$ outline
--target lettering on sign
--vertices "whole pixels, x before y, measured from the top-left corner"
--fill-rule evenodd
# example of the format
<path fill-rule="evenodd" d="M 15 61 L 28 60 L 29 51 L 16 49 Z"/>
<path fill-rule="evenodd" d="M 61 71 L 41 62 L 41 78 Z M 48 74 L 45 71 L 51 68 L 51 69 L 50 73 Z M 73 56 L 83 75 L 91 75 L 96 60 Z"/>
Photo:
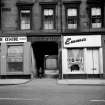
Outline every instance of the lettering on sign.
<path fill-rule="evenodd" d="M 0 43 L 11 42 L 27 42 L 27 37 L 0 37 Z"/>
<path fill-rule="evenodd" d="M 67 38 L 65 42 L 66 45 L 74 43 L 86 41 L 86 38 L 84 38 L 73 40 L 71 38 Z"/>
<path fill-rule="evenodd" d="M 7 37 L 6 36 L 5 41 L 18 41 L 18 37 Z"/>

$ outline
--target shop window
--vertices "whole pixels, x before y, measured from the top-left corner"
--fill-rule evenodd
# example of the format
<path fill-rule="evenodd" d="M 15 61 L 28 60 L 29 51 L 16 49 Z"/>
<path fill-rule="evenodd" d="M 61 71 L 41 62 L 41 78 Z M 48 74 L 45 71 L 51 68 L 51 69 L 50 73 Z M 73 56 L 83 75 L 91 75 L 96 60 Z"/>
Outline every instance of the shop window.
<path fill-rule="evenodd" d="M 83 49 L 68 49 L 68 56 L 67 60 L 68 64 L 68 68 L 69 68 L 71 72 L 80 72 L 84 70 L 84 58 Z"/>
<path fill-rule="evenodd" d="M 46 29 L 49 30 L 50 28 L 50 30 L 55 28 L 55 6 L 50 7 L 46 6 L 42 6 L 42 16 L 43 14 L 42 19 L 42 28 L 46 30 Z"/>
<path fill-rule="evenodd" d="M 91 27 L 94 28 L 101 28 L 102 26 L 102 15 L 101 12 L 102 14 L 101 9 L 100 7 L 92 7 L 91 10 Z"/>
<path fill-rule="evenodd" d="M 70 29 L 77 29 L 78 18 L 77 9 L 78 8 L 68 8 L 67 11 L 67 28 Z"/>
<path fill-rule="evenodd" d="M 8 47 L 7 51 L 8 49 L 7 54 L 7 65 L 8 69 L 7 67 L 8 72 L 22 72 L 23 70 L 23 57 L 24 53 L 23 55 L 24 50 L 23 52 L 23 46 L 17 45 L 8 45 Z"/>

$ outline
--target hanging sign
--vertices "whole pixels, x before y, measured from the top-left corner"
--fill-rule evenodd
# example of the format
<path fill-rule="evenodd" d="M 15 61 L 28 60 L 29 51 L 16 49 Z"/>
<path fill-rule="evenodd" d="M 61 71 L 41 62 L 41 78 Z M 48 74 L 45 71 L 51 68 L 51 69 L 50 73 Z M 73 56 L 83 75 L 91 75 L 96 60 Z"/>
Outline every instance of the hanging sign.
<path fill-rule="evenodd" d="M 0 43 L 11 42 L 27 42 L 27 37 L 0 37 Z"/>
<path fill-rule="evenodd" d="M 63 45 L 64 43 L 64 47 L 100 47 L 101 45 L 101 35 L 92 35 L 88 36 L 64 36 L 63 41 L 64 41 Z"/>

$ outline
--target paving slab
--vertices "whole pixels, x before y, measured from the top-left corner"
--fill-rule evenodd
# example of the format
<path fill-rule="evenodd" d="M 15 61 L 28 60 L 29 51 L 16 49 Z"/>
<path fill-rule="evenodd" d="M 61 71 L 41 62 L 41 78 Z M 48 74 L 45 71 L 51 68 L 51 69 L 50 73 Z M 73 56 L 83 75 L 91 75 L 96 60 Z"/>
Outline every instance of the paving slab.
<path fill-rule="evenodd" d="M 0 79 L 0 85 L 14 85 L 26 83 L 30 81 L 30 79 Z"/>
<path fill-rule="evenodd" d="M 73 85 L 105 85 L 105 79 L 58 79 L 57 82 L 58 84 L 62 84 Z"/>

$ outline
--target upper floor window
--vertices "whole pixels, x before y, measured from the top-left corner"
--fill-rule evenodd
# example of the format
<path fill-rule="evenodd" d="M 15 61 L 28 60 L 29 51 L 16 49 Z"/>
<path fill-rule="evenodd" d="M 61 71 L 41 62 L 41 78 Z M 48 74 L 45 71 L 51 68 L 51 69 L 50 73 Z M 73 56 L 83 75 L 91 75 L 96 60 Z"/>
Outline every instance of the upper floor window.
<path fill-rule="evenodd" d="M 77 8 L 68 8 L 67 11 L 67 28 L 70 29 L 77 29 L 78 19 L 78 17 Z"/>
<path fill-rule="evenodd" d="M 29 9 L 20 9 L 20 29 L 22 30 L 26 30 L 31 29 L 31 10 Z"/>
<path fill-rule="evenodd" d="M 102 14 L 101 9 L 100 7 L 92 7 L 91 10 L 91 27 L 94 28 L 101 28 L 102 26 L 102 15 L 101 12 Z"/>
<path fill-rule="evenodd" d="M 80 3 L 82 2 L 78 1 L 69 1 L 71 2 L 64 1 L 65 8 L 66 22 L 66 29 L 73 30 L 77 30 L 79 27 L 79 11 Z"/>
<path fill-rule="evenodd" d="M 31 3 L 27 2 L 19 1 L 15 4 L 18 6 L 19 14 L 19 18 L 18 23 L 20 31 L 21 30 L 30 30 L 32 27 L 32 9 L 33 3 L 29 2 Z"/>
<path fill-rule="evenodd" d="M 42 9 L 42 16 L 43 14 L 42 19 L 43 17 L 42 21 L 42 25 L 43 29 L 54 29 L 55 27 L 55 7 L 47 7 L 43 6 Z"/>

